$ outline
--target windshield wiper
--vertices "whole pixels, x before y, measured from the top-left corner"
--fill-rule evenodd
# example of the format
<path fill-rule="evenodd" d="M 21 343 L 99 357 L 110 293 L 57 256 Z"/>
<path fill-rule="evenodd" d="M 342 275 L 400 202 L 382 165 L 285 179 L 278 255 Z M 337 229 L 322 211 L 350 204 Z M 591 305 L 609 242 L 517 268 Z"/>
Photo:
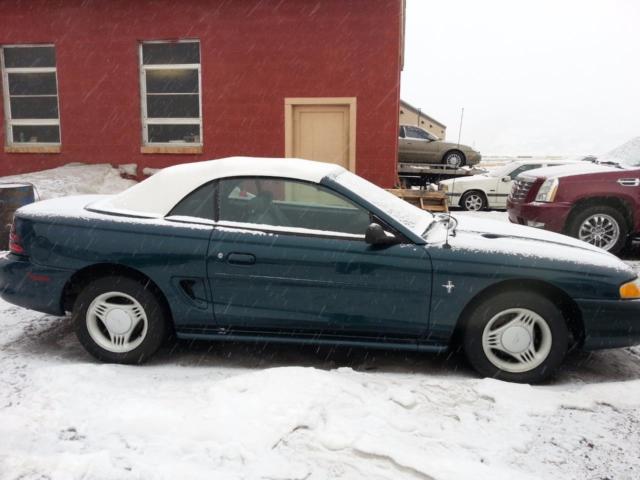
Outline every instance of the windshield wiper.
<path fill-rule="evenodd" d="M 615 166 L 621 169 L 624 169 L 624 167 L 618 162 L 610 160 L 603 160 L 601 161 L 597 161 L 596 163 L 604 165 L 610 165 Z"/>

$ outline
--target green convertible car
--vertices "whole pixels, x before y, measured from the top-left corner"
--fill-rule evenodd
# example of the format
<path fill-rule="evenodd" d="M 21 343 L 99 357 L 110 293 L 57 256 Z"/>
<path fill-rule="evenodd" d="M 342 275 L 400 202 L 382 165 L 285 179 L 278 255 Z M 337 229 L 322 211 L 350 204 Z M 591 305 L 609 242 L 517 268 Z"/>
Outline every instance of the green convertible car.
<path fill-rule="evenodd" d="M 569 348 L 600 349 L 640 344 L 640 282 L 634 271 L 611 254 L 569 237 L 520 226 L 430 214 L 420 210 L 336 165 L 293 159 L 231 158 L 170 167 L 118 195 L 71 197 L 40 202 L 18 209 L 11 232 L 9 253 L 0 256 L 0 292 L 5 301 L 58 316 L 71 312 L 79 340 L 94 357 L 107 362 L 139 363 L 149 358 L 170 334 L 189 339 L 290 342 L 388 348 L 434 352 L 462 346 L 472 366 L 483 375 L 524 383 L 544 380 L 558 368 Z"/>

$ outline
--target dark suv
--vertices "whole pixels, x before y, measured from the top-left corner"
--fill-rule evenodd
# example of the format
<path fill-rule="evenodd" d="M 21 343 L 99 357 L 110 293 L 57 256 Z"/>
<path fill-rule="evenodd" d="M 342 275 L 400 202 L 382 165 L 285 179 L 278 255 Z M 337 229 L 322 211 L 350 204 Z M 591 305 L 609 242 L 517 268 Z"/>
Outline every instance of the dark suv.
<path fill-rule="evenodd" d="M 511 222 L 567 234 L 616 254 L 627 244 L 630 237 L 637 237 L 640 233 L 640 157 L 634 160 L 606 159 L 592 164 L 582 163 L 532 171 L 521 174 L 514 183 L 507 201 L 508 214 Z"/>

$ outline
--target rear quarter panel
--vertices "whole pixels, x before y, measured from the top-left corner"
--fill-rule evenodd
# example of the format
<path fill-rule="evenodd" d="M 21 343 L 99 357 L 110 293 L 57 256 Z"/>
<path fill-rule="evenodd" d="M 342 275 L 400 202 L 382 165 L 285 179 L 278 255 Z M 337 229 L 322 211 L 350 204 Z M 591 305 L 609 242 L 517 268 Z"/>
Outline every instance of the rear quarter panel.
<path fill-rule="evenodd" d="M 209 292 L 205 259 L 212 226 L 171 222 L 160 219 L 135 219 L 88 213 L 83 217 L 71 218 L 23 217 L 20 222 L 23 241 L 33 265 L 66 270 L 73 273 L 95 265 L 108 264 L 124 266 L 136 270 L 151 279 L 165 295 L 177 326 L 182 323 L 208 324 L 214 319 L 209 300 Z M 181 279 L 192 279 L 202 283 L 202 301 L 196 303 L 186 296 L 178 284 Z"/>

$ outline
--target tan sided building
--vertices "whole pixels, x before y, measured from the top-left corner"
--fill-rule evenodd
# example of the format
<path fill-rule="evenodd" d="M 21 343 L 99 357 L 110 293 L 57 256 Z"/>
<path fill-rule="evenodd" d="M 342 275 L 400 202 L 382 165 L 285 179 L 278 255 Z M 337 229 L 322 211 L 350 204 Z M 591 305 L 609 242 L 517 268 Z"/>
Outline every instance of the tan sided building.
<path fill-rule="evenodd" d="M 419 109 L 402 100 L 400 102 L 399 123 L 402 125 L 411 125 L 418 126 L 426 130 L 436 136 L 441 140 L 445 140 L 446 136 L 446 125 L 445 125 L 426 114 Z"/>

